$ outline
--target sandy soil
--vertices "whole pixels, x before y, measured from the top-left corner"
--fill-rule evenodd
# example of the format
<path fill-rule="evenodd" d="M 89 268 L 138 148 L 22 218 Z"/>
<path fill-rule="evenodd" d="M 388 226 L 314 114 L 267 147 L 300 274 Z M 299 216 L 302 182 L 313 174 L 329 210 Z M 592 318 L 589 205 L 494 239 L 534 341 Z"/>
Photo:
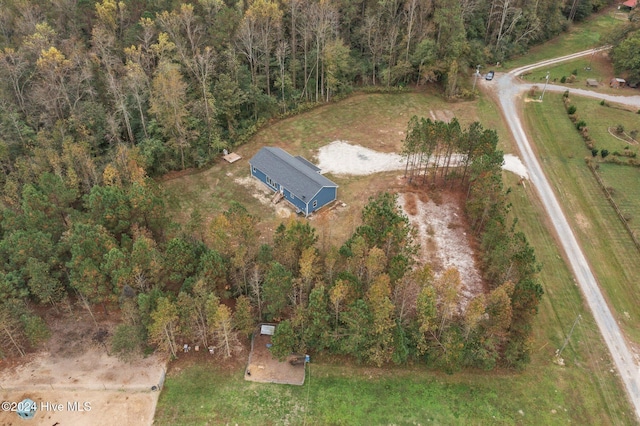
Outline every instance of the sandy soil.
<path fill-rule="evenodd" d="M 18 402 L 27 397 L 34 401 L 38 409 L 34 418 L 29 421 L 23 420 L 14 412 L 0 412 L 0 425 L 52 425 L 57 424 L 61 426 L 139 425 L 152 425 L 157 399 L 160 392 L 116 391 L 108 391 L 86 390 L 82 389 L 74 391 L 46 390 L 40 390 L 24 392 L 10 391 L 4 391 L 0 392 L 3 401 L 13 401 Z M 74 402 L 78 402 L 78 410 L 74 410 Z"/>
<path fill-rule="evenodd" d="M 378 152 L 358 145 L 353 145 L 345 141 L 337 141 L 332 142 L 320 148 L 317 155 L 317 165 L 324 173 L 358 175 L 367 175 L 378 172 L 389 171 L 404 169 L 405 165 L 405 160 L 401 155 Z"/>
<path fill-rule="evenodd" d="M 274 209 L 278 217 L 283 218 L 287 218 L 295 214 L 293 207 L 286 201 L 282 200 L 276 204 L 272 203 L 272 200 L 275 193 L 267 188 L 264 184 L 257 179 L 250 176 L 246 176 L 242 178 L 237 178 L 233 181 L 252 191 L 252 196 L 260 201 L 263 205 Z"/>
<path fill-rule="evenodd" d="M 338 140 L 322 147 L 318 150 L 317 159 L 317 164 L 323 173 L 330 173 L 340 175 L 367 175 L 385 171 L 404 170 L 406 166 L 406 159 L 399 154 L 378 152 L 358 145 L 354 145 L 347 142 Z M 520 176 L 528 179 L 527 169 L 517 156 L 510 154 L 504 156 L 505 162 L 503 169 L 513 172 Z"/>
<path fill-rule="evenodd" d="M 158 386 L 164 375 L 166 361 L 158 356 L 137 359 L 127 363 L 107 354 L 110 337 L 115 321 L 101 321 L 97 328 L 83 312 L 77 312 L 75 317 L 49 319 L 52 335 L 44 351 L 29 355 L 23 359 L 13 359 L 0 370 L 0 391 L 3 401 L 18 402 L 27 397 L 35 401 L 39 410 L 32 424 L 89 425 L 139 425 L 152 424 L 159 392 L 151 390 L 153 386 Z M 0 412 L 0 425 L 22 424 L 22 420 L 13 412 Z M 89 404 L 90 410 L 74 411 L 66 404 L 76 402 Z M 52 406 L 62 404 L 61 409 L 54 411 Z"/>
<path fill-rule="evenodd" d="M 305 369 L 304 364 L 292 366 L 288 361 L 280 362 L 272 356 L 267 346 L 271 341 L 271 336 L 256 334 L 253 343 L 253 349 L 249 357 L 249 361 L 245 373 L 245 380 L 259 382 L 301 385 L 304 383 L 305 375 Z"/>
<path fill-rule="evenodd" d="M 523 178 L 528 179 L 529 177 L 526 167 L 522 162 L 520 158 L 512 154 L 504 154 L 504 163 L 502 167 L 503 169 L 511 172 Z"/>
<path fill-rule="evenodd" d="M 470 244 L 470 238 L 465 231 L 464 216 L 455 199 L 444 194 L 441 204 L 437 204 L 432 200 L 424 202 L 419 199 L 415 200 L 417 213 L 413 216 L 404 208 L 406 201 L 407 194 L 399 194 L 398 203 L 403 209 L 418 232 L 421 249 L 420 260 L 431 263 L 437 277 L 448 268 L 455 267 L 459 271 L 462 283 L 460 310 L 464 310 L 469 301 L 484 291 L 482 279 L 475 262 L 473 251 Z"/>

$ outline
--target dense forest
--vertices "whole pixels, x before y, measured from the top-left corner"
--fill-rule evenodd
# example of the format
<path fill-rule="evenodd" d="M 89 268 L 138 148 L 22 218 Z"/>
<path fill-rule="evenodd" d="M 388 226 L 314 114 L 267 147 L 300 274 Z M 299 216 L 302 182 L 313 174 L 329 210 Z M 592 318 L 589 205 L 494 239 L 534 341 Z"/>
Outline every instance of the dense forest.
<path fill-rule="evenodd" d="M 409 226 L 390 195 L 380 195 L 362 213 L 362 225 L 344 246 L 320 252 L 315 246 L 316 231 L 305 222 L 284 223 L 276 232 L 273 245 L 259 245 L 256 221 L 241 205 L 232 205 L 205 230 L 201 212 L 194 212 L 188 224 L 179 226 L 165 216 L 162 193 L 152 178 L 168 171 L 207 165 L 222 149 L 243 143 L 269 118 L 295 113 L 348 94 L 358 87 L 388 90 L 409 85 L 437 84 L 446 98 L 471 96 L 466 74 L 477 64 L 496 63 L 552 36 L 611 2 L 600 0 L 465 0 L 450 2 L 439 0 L 376 1 L 310 0 L 232 2 L 219 0 L 177 1 L 51 1 L 0 0 L 0 261 L 0 353 L 24 354 L 48 336 L 43 311 L 70 312 L 79 304 L 91 314 L 118 308 L 123 322 L 114 336 L 114 351 L 128 355 L 150 343 L 175 354 L 175 339 L 183 337 L 230 349 L 239 334 L 247 333 L 257 320 L 285 319 L 277 348 L 329 350 L 377 363 L 421 358 L 454 369 L 464 365 L 526 364 L 528 336 L 542 288 L 535 282 L 536 260 L 525 239 L 507 221 L 505 193 L 495 168 L 498 158 L 492 137 L 478 126 L 459 132 L 485 135 L 486 146 L 472 155 L 494 159 L 479 169 L 470 161 L 460 176 L 457 166 L 440 172 L 439 182 L 464 187 L 468 194 L 467 211 L 484 251 L 483 270 L 492 292 L 469 307 L 476 316 L 460 315 L 455 307 L 456 270 L 436 279 L 427 267 L 415 269 L 410 256 L 415 247 Z M 420 166 L 418 147 L 426 146 L 416 137 L 406 154 Z M 412 166 L 411 173 L 418 181 L 437 175 Z M 402 305 L 402 296 L 416 294 L 417 306 Z M 422 120 L 410 124 L 411 135 L 419 133 Z M 458 142 L 465 140 L 454 129 L 449 132 Z M 632 29 L 618 36 L 635 40 Z"/>
<path fill-rule="evenodd" d="M 470 91 L 465 78 L 472 66 L 496 62 L 558 34 L 573 21 L 582 19 L 610 2 L 603 0 L 494 0 L 318 1 L 308 0 L 235 2 L 218 0 L 180 1 L 85 1 L 61 0 L 43 4 L 17 0 L 3 0 L 0 9 L 0 76 L 0 131 L 3 149 L 0 155 L 8 188 L 21 190 L 29 172 L 13 165 L 18 158 L 31 157 L 51 171 L 58 167 L 43 152 L 55 151 L 59 156 L 86 156 L 94 160 L 94 166 L 82 160 L 84 171 L 75 171 L 84 189 L 101 182 L 101 172 L 119 142 L 135 147 L 145 171 L 152 175 L 175 169 L 205 165 L 223 147 L 245 141 L 265 119 L 348 93 L 356 86 L 394 87 L 409 84 L 439 83 L 447 97 L 469 96 Z"/>

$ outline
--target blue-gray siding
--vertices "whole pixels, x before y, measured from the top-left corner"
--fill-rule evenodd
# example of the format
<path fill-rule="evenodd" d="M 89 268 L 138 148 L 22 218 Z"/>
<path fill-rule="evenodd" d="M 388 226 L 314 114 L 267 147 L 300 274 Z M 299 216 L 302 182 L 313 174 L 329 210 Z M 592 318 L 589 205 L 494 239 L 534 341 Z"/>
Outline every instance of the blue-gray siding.
<path fill-rule="evenodd" d="M 319 209 L 325 205 L 331 202 L 337 198 L 337 187 L 324 187 L 316 194 L 308 204 L 308 213 L 311 213 Z M 313 208 L 313 203 L 317 200 L 317 206 Z"/>
<path fill-rule="evenodd" d="M 320 189 L 310 201 L 302 200 L 278 182 L 275 181 L 265 173 L 251 164 L 251 175 L 261 181 L 270 189 L 275 192 L 281 191 L 284 195 L 284 199 L 290 203 L 300 212 L 306 215 L 318 210 L 327 204 L 333 201 L 337 198 L 337 187 L 324 187 Z M 318 203 L 314 208 L 314 202 Z"/>

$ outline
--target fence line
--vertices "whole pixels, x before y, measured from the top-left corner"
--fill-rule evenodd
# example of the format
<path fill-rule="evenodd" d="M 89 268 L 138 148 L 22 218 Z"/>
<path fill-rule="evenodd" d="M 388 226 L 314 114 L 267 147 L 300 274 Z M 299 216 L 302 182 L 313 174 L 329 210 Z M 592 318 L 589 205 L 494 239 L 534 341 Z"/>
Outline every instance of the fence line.
<path fill-rule="evenodd" d="M 607 199 L 616 212 L 618 217 L 622 223 L 627 232 L 630 236 L 637 250 L 640 252 L 640 243 L 636 237 L 634 231 L 630 227 L 628 222 L 622 213 L 620 209 L 607 188 L 599 175 L 593 166 L 594 165 L 587 163 L 588 166 L 595 178 L 598 184 L 604 193 Z"/>

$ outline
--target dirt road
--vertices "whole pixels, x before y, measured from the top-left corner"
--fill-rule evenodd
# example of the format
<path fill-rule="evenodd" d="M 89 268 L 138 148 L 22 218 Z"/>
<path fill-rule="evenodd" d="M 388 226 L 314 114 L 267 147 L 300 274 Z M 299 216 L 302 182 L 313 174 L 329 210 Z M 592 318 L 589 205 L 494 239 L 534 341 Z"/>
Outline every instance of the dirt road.
<path fill-rule="evenodd" d="M 629 348 L 614 317 L 605 300 L 587 260 L 540 165 L 522 125 L 517 106 L 520 95 L 532 85 L 521 83 L 517 76 L 526 71 L 592 54 L 594 49 L 581 52 L 515 69 L 508 73 L 497 73 L 493 82 L 482 81 L 483 88 L 496 94 L 510 129 L 516 141 L 524 162 L 528 170 L 531 182 L 535 187 L 557 234 L 561 245 L 569 261 L 575 277 L 585 297 L 607 345 L 636 413 L 637 418 L 640 419 L 640 369 Z M 572 93 L 629 105 L 640 108 L 640 96 L 613 96 L 580 89 L 571 89 Z M 562 86 L 548 85 L 546 91 L 563 92 L 568 89 Z"/>

